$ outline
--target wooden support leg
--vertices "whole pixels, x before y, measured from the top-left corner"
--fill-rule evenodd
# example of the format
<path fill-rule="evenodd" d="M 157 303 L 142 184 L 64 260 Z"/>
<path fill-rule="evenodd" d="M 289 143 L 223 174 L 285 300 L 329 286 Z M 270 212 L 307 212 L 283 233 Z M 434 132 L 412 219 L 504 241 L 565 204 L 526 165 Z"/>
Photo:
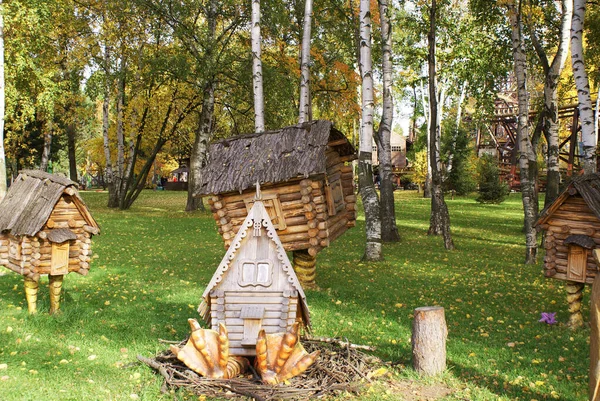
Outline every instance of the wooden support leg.
<path fill-rule="evenodd" d="M 38 281 L 28 277 L 24 277 L 24 283 L 25 293 L 28 306 L 28 310 L 31 315 L 37 312 L 37 297 L 39 285 Z"/>
<path fill-rule="evenodd" d="M 303 288 L 316 288 L 316 257 L 310 255 L 307 250 L 299 250 L 293 252 L 293 267 L 300 282 Z"/>
<path fill-rule="evenodd" d="M 600 399 L 600 274 L 597 273 L 593 283 L 591 297 L 590 320 L 591 331 L 590 334 L 590 355 L 589 378 L 589 400 L 596 400 Z"/>
<path fill-rule="evenodd" d="M 58 275 L 54 276 L 49 274 L 49 282 L 50 304 L 50 309 L 49 313 L 51 314 L 55 313 L 59 310 L 60 304 L 60 300 L 64 275 Z"/>
<path fill-rule="evenodd" d="M 582 283 L 568 281 L 566 285 L 567 295 L 567 299 L 569 306 L 570 315 L 568 324 L 571 329 L 575 329 L 579 328 L 583 326 L 583 319 L 581 311 L 581 307 L 583 294 L 584 284 Z"/>

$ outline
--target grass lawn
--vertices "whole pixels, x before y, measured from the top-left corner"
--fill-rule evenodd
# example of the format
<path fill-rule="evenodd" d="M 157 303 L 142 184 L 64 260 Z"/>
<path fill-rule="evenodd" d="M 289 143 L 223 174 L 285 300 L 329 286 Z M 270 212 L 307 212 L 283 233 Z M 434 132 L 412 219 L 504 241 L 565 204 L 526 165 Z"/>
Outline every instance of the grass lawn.
<path fill-rule="evenodd" d="M 364 219 L 318 256 L 318 291 L 306 291 L 315 336 L 348 338 L 351 342 L 376 346 L 378 356 L 395 364 L 394 380 L 415 380 L 424 386 L 440 380 L 457 391 L 445 399 L 466 400 L 587 400 L 589 328 L 574 332 L 565 327 L 568 316 L 564 283 L 543 278 L 541 263 L 536 266 L 525 266 L 520 195 L 514 194 L 502 205 L 479 205 L 471 197 L 448 200 L 456 251 L 444 251 L 441 238 L 427 236 L 429 202 L 412 192 L 397 192 L 397 215 L 402 242 L 384 247 L 385 262 L 360 263 L 364 244 Z M 71 274 L 65 280 L 65 295 L 60 314 L 49 317 L 47 278 L 43 278 L 38 301 L 39 314 L 28 316 L 21 277 L 4 269 L 5 275 L 0 277 L 0 400 L 150 400 L 199 399 L 184 393 L 160 394 L 161 379 L 147 367 L 136 363 L 136 354 L 150 356 L 168 347 L 157 340 L 182 340 L 188 333 L 187 318 L 197 316 L 196 309 L 204 288 L 225 252 L 210 213 L 184 213 L 185 193 L 145 191 L 129 212 L 106 209 L 106 193 L 87 192 L 82 194 L 102 228 L 102 235 L 94 237 L 95 259 L 88 277 Z M 410 368 L 411 348 L 410 343 L 412 311 L 418 306 L 439 305 L 445 307 L 448 326 L 448 373 L 437 379 L 419 380 Z M 393 388 L 376 385 L 366 390 L 361 399 L 403 399 Z M 538 322 L 541 312 L 558 312 L 558 325 L 550 326 Z M 584 315 L 588 321 L 590 290 L 586 288 Z"/>

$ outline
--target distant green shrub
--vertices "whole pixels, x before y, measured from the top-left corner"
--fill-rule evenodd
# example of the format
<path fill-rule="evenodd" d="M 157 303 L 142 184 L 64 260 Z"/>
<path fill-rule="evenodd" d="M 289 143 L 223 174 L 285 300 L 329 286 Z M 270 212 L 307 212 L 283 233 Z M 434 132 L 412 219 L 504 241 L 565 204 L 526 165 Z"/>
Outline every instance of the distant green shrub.
<path fill-rule="evenodd" d="M 500 172 L 497 160 L 491 155 L 484 155 L 479 159 L 478 168 L 478 173 L 479 195 L 476 200 L 481 203 L 489 203 L 498 204 L 503 202 L 509 193 L 509 189 L 508 185 L 500 180 L 499 172 Z"/>

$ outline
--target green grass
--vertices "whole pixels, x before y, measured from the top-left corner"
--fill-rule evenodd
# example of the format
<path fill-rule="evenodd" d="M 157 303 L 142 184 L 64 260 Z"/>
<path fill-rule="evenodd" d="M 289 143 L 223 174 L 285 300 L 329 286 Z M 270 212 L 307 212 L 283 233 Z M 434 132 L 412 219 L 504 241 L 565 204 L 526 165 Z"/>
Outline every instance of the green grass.
<path fill-rule="evenodd" d="M 587 400 L 587 383 L 589 328 L 574 332 L 565 327 L 568 316 L 563 282 L 543 278 L 541 265 L 525 266 L 520 195 L 513 195 L 502 205 L 479 205 L 471 197 L 448 200 L 456 251 L 444 251 L 441 238 L 427 236 L 429 202 L 412 193 L 397 192 L 397 214 L 402 243 L 384 246 L 385 262 L 360 263 L 364 244 L 363 221 L 318 256 L 318 291 L 306 291 L 315 335 L 346 338 L 354 343 L 374 345 L 378 356 L 397 365 L 396 380 L 416 380 L 424 384 L 442 381 L 458 391 L 446 399 L 477 400 Z M 101 226 L 102 234 L 94 238 L 95 259 L 88 277 L 71 274 L 65 280 L 65 297 L 60 315 L 49 316 L 47 279 L 42 279 L 37 316 L 27 316 L 21 277 L 10 272 L 0 278 L 0 400 L 129 400 L 136 397 L 146 400 L 198 399 L 182 393 L 160 394 L 161 381 L 149 368 L 135 363 L 136 354 L 150 356 L 167 347 L 157 339 L 180 340 L 188 334 L 187 318 L 193 317 L 204 288 L 225 252 L 210 213 L 184 213 L 185 193 L 144 192 L 129 212 L 107 210 L 105 193 L 89 192 L 82 194 Z M 445 308 L 449 330 L 448 347 L 448 372 L 438 379 L 418 379 L 410 367 L 411 316 L 415 307 L 438 304 Z M 361 399 L 402 399 L 384 386 L 374 386 Z M 550 326 L 537 322 L 542 311 L 556 311 L 560 325 Z M 587 320 L 589 296 L 586 289 L 584 316 Z"/>

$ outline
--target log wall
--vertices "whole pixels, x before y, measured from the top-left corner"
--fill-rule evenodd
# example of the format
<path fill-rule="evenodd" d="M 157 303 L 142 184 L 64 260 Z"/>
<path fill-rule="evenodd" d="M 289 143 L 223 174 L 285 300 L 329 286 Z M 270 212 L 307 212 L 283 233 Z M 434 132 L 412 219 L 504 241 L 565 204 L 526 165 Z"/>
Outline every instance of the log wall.
<path fill-rule="evenodd" d="M 586 235 L 592 238 L 600 248 L 600 221 L 589 208 L 581 196 L 570 196 L 551 216 L 546 223 L 540 227 L 546 231 L 545 243 L 546 253 L 544 260 L 545 277 L 552 277 L 558 279 L 567 280 L 567 272 L 569 245 L 564 245 L 564 240 L 571 235 L 578 234 Z M 592 252 L 588 252 L 586 276 L 586 284 L 592 284 L 598 268 L 594 260 Z"/>
<path fill-rule="evenodd" d="M 6 266 L 8 262 L 9 241 L 8 236 L 4 234 L 0 234 L 0 266 Z"/>
<path fill-rule="evenodd" d="M 286 228 L 277 232 L 286 251 L 291 251 L 307 249 L 312 256 L 316 256 L 319 251 L 356 224 L 356 196 L 354 192 L 354 184 L 352 166 L 346 166 L 335 150 L 330 150 L 326 153 L 327 159 L 327 170 L 326 175 L 313 176 L 309 178 L 293 180 L 283 183 L 260 187 L 263 197 L 277 196 L 281 209 Z M 255 195 L 255 190 L 249 189 L 241 194 L 237 193 L 230 193 L 211 196 L 208 202 L 227 250 L 246 217 Z M 338 187 L 333 204 L 328 204 L 328 187 L 334 188 Z M 274 213 L 267 207 L 270 214 Z"/>

